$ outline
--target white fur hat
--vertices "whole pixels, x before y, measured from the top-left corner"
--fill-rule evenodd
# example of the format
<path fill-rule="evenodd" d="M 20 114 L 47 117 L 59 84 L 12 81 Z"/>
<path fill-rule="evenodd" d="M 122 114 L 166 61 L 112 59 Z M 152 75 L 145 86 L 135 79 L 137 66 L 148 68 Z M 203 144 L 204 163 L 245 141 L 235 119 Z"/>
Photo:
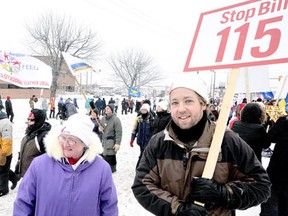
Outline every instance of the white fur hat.
<path fill-rule="evenodd" d="M 149 104 L 145 103 L 141 106 L 140 111 L 143 109 L 145 109 L 149 112 L 150 111 L 150 107 Z"/>
<path fill-rule="evenodd" d="M 209 101 L 208 92 L 206 84 L 204 82 L 199 76 L 195 75 L 191 75 L 188 73 L 183 73 L 176 77 L 178 78 L 171 84 L 169 94 L 170 95 L 173 90 L 177 88 L 187 88 L 194 91 L 195 92 L 203 98 L 206 102 L 207 104 Z"/>
<path fill-rule="evenodd" d="M 168 103 L 165 101 L 161 101 L 156 105 L 158 106 L 162 108 L 162 109 L 166 111 L 168 108 Z"/>
<path fill-rule="evenodd" d="M 62 134 L 72 135 L 77 137 L 78 138 L 83 141 L 83 143 L 88 147 L 91 141 L 91 134 L 93 134 L 93 129 L 94 125 L 89 116 L 77 113 L 68 118 L 67 123 L 66 121 L 65 125 L 61 131 Z"/>

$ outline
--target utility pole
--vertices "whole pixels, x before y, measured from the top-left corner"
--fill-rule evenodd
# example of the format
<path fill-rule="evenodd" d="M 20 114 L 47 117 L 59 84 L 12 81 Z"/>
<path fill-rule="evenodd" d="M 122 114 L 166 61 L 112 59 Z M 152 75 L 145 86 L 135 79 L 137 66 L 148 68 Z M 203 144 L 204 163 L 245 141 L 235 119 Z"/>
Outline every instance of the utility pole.
<path fill-rule="evenodd" d="M 216 72 L 214 70 L 210 70 L 212 73 L 213 71 L 213 84 L 211 86 L 211 91 L 210 89 L 211 93 L 211 96 L 214 100 L 215 92 L 215 88 L 216 76 Z"/>
<path fill-rule="evenodd" d="M 213 99 L 215 95 L 215 85 L 216 77 L 216 73 L 213 69 L 214 76 L 213 87 Z"/>

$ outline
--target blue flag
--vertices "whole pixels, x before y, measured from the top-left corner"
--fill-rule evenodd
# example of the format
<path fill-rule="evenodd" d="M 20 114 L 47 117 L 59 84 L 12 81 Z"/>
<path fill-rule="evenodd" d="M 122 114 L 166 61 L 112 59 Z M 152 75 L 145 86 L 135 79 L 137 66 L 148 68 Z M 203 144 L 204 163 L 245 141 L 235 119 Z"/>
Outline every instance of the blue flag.
<path fill-rule="evenodd" d="M 264 99 L 269 101 L 274 98 L 274 96 L 272 92 L 261 92 L 261 94 L 262 94 Z"/>
<path fill-rule="evenodd" d="M 80 72 L 91 71 L 95 72 L 94 68 L 89 64 L 82 59 L 75 57 L 67 53 L 63 52 L 62 51 L 62 56 L 63 56 L 72 74 L 75 75 L 75 73 Z"/>
<path fill-rule="evenodd" d="M 129 96 L 135 97 L 139 97 L 137 98 L 141 97 L 141 92 L 137 89 L 133 87 L 132 86 L 129 90 Z"/>

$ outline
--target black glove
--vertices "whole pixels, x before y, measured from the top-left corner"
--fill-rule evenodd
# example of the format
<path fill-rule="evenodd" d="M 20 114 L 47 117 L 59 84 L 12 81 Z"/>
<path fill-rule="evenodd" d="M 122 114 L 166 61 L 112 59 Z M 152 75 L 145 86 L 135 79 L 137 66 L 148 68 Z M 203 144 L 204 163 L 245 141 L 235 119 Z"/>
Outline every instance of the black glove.
<path fill-rule="evenodd" d="M 188 203 L 184 203 L 179 206 L 176 213 L 176 216 L 191 216 L 189 215 L 198 216 L 207 216 L 208 212 L 207 211 L 204 207 L 194 204 L 191 202 L 186 202 Z"/>
<path fill-rule="evenodd" d="M 15 166 L 15 174 L 20 174 L 20 161 L 18 160 Z"/>
<path fill-rule="evenodd" d="M 190 199 L 192 200 L 201 202 L 205 204 L 205 208 L 210 209 L 216 206 L 220 206 L 225 208 L 229 203 L 230 198 L 229 197 L 229 192 L 228 192 L 226 187 L 224 184 L 220 184 L 213 180 L 214 179 L 209 179 L 198 177 L 194 177 L 192 183 L 192 190 L 190 194 Z"/>

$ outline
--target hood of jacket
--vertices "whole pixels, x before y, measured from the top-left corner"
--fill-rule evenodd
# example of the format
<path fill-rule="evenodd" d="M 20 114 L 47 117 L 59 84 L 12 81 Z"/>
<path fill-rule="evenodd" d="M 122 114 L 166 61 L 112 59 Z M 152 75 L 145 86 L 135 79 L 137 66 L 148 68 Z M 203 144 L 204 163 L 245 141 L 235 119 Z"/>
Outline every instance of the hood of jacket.
<path fill-rule="evenodd" d="M 265 122 L 266 118 L 266 113 L 264 109 L 258 104 L 260 103 L 252 102 L 244 106 L 244 107 L 241 112 L 240 116 L 240 120 L 245 123 L 263 124 Z"/>
<path fill-rule="evenodd" d="M 48 155 L 56 160 L 61 161 L 62 158 L 65 158 L 61 145 L 59 142 L 58 138 L 61 133 L 61 127 L 57 128 L 54 128 L 46 135 L 44 139 L 44 143 L 46 148 L 46 151 Z M 96 133 L 91 132 L 91 136 L 90 143 L 87 144 L 88 147 L 84 155 L 85 155 L 85 160 L 89 162 L 92 162 L 95 158 L 95 157 L 103 152 L 102 145 L 99 138 Z"/>

